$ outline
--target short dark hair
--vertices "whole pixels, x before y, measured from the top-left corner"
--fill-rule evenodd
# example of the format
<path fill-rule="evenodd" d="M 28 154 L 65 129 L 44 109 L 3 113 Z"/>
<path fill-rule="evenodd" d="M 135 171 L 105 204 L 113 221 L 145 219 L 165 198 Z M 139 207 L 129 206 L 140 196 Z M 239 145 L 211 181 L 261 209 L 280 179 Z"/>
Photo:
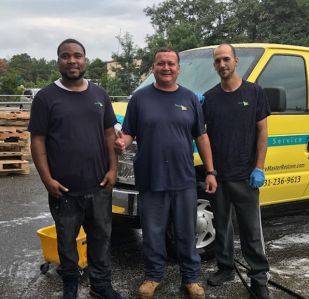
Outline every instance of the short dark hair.
<path fill-rule="evenodd" d="M 175 50 L 171 48 L 167 47 L 160 47 L 160 48 L 156 50 L 154 54 L 153 61 L 155 61 L 156 56 L 158 53 L 165 52 L 173 52 L 176 54 L 177 58 L 177 62 L 179 63 L 180 61 L 179 53 Z"/>
<path fill-rule="evenodd" d="M 77 44 L 81 47 L 84 53 L 84 55 L 86 55 L 86 51 L 85 48 L 82 43 L 77 40 L 72 38 L 67 38 L 69 39 L 66 39 L 60 43 L 57 49 L 57 54 L 59 57 L 60 49 L 62 46 L 63 45 L 68 43 L 72 43 Z"/>
<path fill-rule="evenodd" d="M 224 45 L 228 46 L 228 48 L 229 46 L 231 50 L 234 57 L 236 57 L 236 51 L 235 47 L 228 43 L 222 43 L 219 45 L 215 48 L 214 47 L 213 53 L 214 55 L 214 51 L 218 48 Z"/>

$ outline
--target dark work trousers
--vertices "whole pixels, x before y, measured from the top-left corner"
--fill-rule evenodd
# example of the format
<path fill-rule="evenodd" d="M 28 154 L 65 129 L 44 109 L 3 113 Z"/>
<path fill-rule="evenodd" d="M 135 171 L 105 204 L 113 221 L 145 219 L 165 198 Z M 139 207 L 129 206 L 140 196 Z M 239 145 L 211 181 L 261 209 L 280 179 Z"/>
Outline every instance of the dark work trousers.
<path fill-rule="evenodd" d="M 101 190 L 95 193 L 81 196 L 71 196 L 65 195 L 59 199 L 49 196 L 49 204 L 51 213 L 55 222 L 57 234 L 58 250 L 61 266 L 59 271 L 63 278 L 76 277 L 80 275 L 78 268 L 78 256 L 76 239 L 82 224 L 87 236 L 87 258 L 90 284 L 98 288 L 106 286 L 111 283 L 111 268 L 110 245 L 111 233 L 112 211 L 112 200 L 111 193 L 102 188 Z"/>
<path fill-rule="evenodd" d="M 166 244 L 166 232 L 170 218 L 173 223 L 175 231 L 176 245 L 178 259 L 180 266 L 180 271 L 183 283 L 199 282 L 200 268 L 200 257 L 196 250 L 196 241 L 195 237 L 196 231 L 197 203 L 197 195 L 195 189 L 189 189 L 178 191 L 148 192 L 140 192 L 140 214 L 143 233 L 143 248 L 144 258 L 145 280 L 148 280 L 160 282 L 163 278 L 167 259 Z"/>
<path fill-rule="evenodd" d="M 233 269 L 234 259 L 234 233 L 232 221 L 232 204 L 234 207 L 238 223 L 242 254 L 250 268 L 248 275 L 251 279 L 251 284 L 266 285 L 268 281 L 268 277 L 269 265 L 265 253 L 264 241 L 261 223 L 261 218 L 259 202 L 259 190 L 251 188 L 247 179 L 243 181 L 230 181 L 218 182 L 218 187 L 213 200 L 211 202 L 214 213 L 214 221 L 216 232 L 215 248 L 217 261 L 219 269 Z"/>

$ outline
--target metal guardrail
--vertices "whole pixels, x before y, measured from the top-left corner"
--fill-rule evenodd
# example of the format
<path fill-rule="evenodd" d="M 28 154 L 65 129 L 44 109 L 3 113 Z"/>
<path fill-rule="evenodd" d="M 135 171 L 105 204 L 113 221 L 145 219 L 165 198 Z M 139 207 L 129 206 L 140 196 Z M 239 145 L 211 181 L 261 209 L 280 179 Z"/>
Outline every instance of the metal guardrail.
<path fill-rule="evenodd" d="M 23 111 L 26 110 L 30 110 L 32 101 L 32 97 L 31 96 L 21 95 L 9 95 L 5 94 L 7 95 L 0 95 L 0 110 L 19 110 Z M 13 99 L 16 99 L 14 102 Z"/>

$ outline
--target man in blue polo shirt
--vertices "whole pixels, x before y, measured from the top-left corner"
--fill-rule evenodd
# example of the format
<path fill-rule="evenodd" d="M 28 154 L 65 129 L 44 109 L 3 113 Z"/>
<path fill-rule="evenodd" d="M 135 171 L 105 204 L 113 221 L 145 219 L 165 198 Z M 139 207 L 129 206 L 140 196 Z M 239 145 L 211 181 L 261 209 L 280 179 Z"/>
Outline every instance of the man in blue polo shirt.
<path fill-rule="evenodd" d="M 140 195 L 140 214 L 143 233 L 143 245 L 145 269 L 145 280 L 139 289 L 139 298 L 152 298 L 163 277 L 166 263 L 166 256 L 165 236 L 170 216 L 175 228 L 176 244 L 182 279 L 182 283 L 190 298 L 199 299 L 205 298 L 204 289 L 198 284 L 200 272 L 200 258 L 196 251 L 195 244 L 195 235 L 197 208 L 196 182 L 193 161 L 193 150 L 192 139 L 194 139 L 202 159 L 209 174 L 206 178 L 206 192 L 214 193 L 217 185 L 214 173 L 210 144 L 203 121 L 203 115 L 201 107 L 194 93 L 176 83 L 177 77 L 180 70 L 178 53 L 168 48 L 161 48 L 155 54 L 152 69 L 156 82 L 134 93 L 129 103 L 123 125 L 123 129 L 115 143 L 116 150 L 121 153 L 136 138 L 138 150 L 134 163 L 136 185 Z"/>

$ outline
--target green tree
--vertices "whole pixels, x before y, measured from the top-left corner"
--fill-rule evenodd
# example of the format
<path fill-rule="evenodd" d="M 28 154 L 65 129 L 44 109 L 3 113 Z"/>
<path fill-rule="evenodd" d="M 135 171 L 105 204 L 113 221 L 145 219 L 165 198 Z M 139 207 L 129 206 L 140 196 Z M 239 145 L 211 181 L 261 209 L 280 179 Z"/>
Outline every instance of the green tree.
<path fill-rule="evenodd" d="M 217 44 L 222 43 L 222 41 L 233 43 L 243 42 L 252 42 L 261 41 L 260 36 L 259 28 L 258 28 L 260 21 L 261 9 L 262 9 L 260 0 L 231 0 L 224 3 L 220 3 L 222 4 L 226 12 L 221 18 L 221 21 L 217 25 L 213 32 L 213 36 L 212 40 L 213 44 Z"/>
<path fill-rule="evenodd" d="M 222 3 L 215 0 L 167 0 L 163 2 L 144 9 L 146 16 L 150 17 L 151 23 L 155 31 L 154 35 L 146 37 L 147 47 L 142 51 L 143 63 L 141 67 L 143 72 L 150 68 L 154 53 L 159 47 L 166 46 L 173 48 L 178 51 L 182 51 L 192 48 L 211 44 L 215 41 L 214 36 L 216 36 L 216 28 L 223 22 L 227 4 L 224 2 Z"/>
<path fill-rule="evenodd" d="M 108 77 L 107 78 L 105 84 L 106 85 L 102 85 L 107 91 L 110 96 L 117 96 L 126 95 L 128 94 L 124 94 L 123 90 L 121 88 L 121 82 L 119 78 L 115 77 L 116 78 Z"/>
<path fill-rule="evenodd" d="M 39 59 L 31 58 L 28 54 L 24 53 L 23 54 L 15 55 L 9 60 L 9 68 L 17 74 L 16 81 L 17 85 L 23 84 L 27 87 L 42 87 L 52 82 L 51 80 L 51 75 L 57 71 L 57 65 L 55 60 L 48 62 L 43 58 Z"/>
<path fill-rule="evenodd" d="M 8 62 L 4 59 L 1 59 L 0 57 L 0 75 L 3 74 L 8 70 L 9 66 Z"/>
<path fill-rule="evenodd" d="M 109 91 L 107 89 L 107 83 L 108 79 L 107 70 L 107 64 L 105 61 L 104 63 L 100 79 L 99 84 L 101 86 L 107 90 L 108 93 Z"/>
<path fill-rule="evenodd" d="M 106 63 L 101 60 L 102 59 L 96 58 L 88 64 L 87 71 L 87 78 L 96 80 L 100 80 L 106 68 Z"/>
<path fill-rule="evenodd" d="M 118 85 L 117 92 L 120 93 L 112 95 L 130 95 L 137 86 L 140 81 L 141 74 L 139 65 L 140 61 L 140 57 L 138 55 L 139 52 L 132 39 L 132 35 L 126 33 L 122 36 L 117 36 L 117 38 L 121 47 L 122 51 L 120 54 L 114 52 L 112 55 L 113 60 L 118 64 L 114 69 L 116 76 L 116 81 Z M 113 85 L 116 82 L 112 81 Z"/>
<path fill-rule="evenodd" d="M 90 62 L 89 63 L 87 68 L 86 77 L 88 78 L 102 86 L 103 86 L 107 86 L 105 85 L 106 84 L 102 85 L 102 79 L 104 76 L 104 74 L 106 78 L 107 67 L 106 69 L 106 62 L 103 62 L 101 59 L 97 58 Z"/>
<path fill-rule="evenodd" d="M 161 47 L 166 46 L 172 47 L 172 45 L 166 41 L 166 40 L 163 35 L 164 34 L 158 33 L 155 34 L 150 36 L 149 34 L 146 38 L 146 41 L 147 45 L 145 48 L 141 49 L 138 50 L 138 54 L 137 56 L 141 59 L 142 63 L 140 67 L 140 73 L 143 74 L 148 74 L 150 71 L 153 60 L 154 55 L 156 50 Z"/>
<path fill-rule="evenodd" d="M 33 61 L 31 57 L 26 53 L 22 53 L 22 54 L 15 55 L 11 58 L 9 62 L 10 68 L 11 69 L 13 70 L 21 76 L 23 80 L 28 81 L 34 81 L 33 74 Z"/>
<path fill-rule="evenodd" d="M 18 77 L 18 73 L 14 70 L 13 69 L 9 69 L 8 71 L 1 75 L 0 76 L 0 94 L 5 94 L 12 95 L 17 94 L 17 88 L 19 84 L 17 84 L 16 79 Z"/>
<path fill-rule="evenodd" d="M 226 5 L 225 2 L 222 3 L 215 0 L 168 0 L 159 4 L 148 7 L 144 10 L 146 15 L 151 18 L 151 23 L 157 33 L 162 33 L 167 42 L 169 42 L 176 50 L 185 50 L 189 48 L 196 47 L 210 43 L 214 31 L 218 24 L 222 22 L 223 13 Z"/>
<path fill-rule="evenodd" d="M 213 0 L 167 0 L 145 9 L 145 13 L 150 19 L 152 25 L 155 30 L 155 34 L 151 37 L 147 37 L 148 45 L 145 51 L 149 53 L 153 52 L 152 47 L 157 45 L 154 41 L 163 39 L 166 44 L 180 51 L 195 47 L 226 42 L 236 43 L 237 42 L 265 42 L 286 43 L 302 45 L 308 45 L 309 37 L 309 0 L 223 0 L 219 1 Z"/>
<path fill-rule="evenodd" d="M 295 0 L 263 0 L 261 4 L 262 8 L 262 12 L 259 24 L 259 29 L 262 40 L 267 42 L 284 43 L 308 46 L 309 28 L 309 2 L 303 0 L 299 1 Z"/>

